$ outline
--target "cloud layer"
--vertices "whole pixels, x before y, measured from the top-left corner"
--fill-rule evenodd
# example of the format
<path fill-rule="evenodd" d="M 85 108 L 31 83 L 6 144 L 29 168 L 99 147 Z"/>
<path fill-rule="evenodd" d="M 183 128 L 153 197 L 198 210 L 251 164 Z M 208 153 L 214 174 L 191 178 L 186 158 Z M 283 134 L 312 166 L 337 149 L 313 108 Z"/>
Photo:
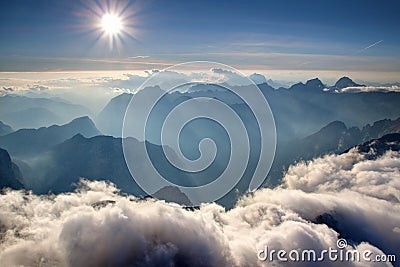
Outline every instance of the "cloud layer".
<path fill-rule="evenodd" d="M 400 174 L 399 170 L 400 166 L 400 162 L 399 153 L 390 151 L 381 157 L 375 160 L 364 160 L 364 155 L 360 154 L 355 150 L 352 150 L 347 153 L 340 155 L 329 155 L 306 162 L 301 162 L 295 165 L 290 166 L 284 178 L 285 184 L 290 189 L 298 189 L 307 192 L 317 192 L 321 193 L 332 192 L 336 192 L 349 190 L 360 193 L 364 195 L 397 203 L 400 203 Z"/>
<path fill-rule="evenodd" d="M 400 92 L 400 87 L 396 85 L 393 85 L 389 86 L 361 86 L 347 87 L 340 90 L 340 92 L 356 93 L 361 92 Z"/>
<path fill-rule="evenodd" d="M 278 262 L 261 261 L 257 259 L 257 251 L 267 246 L 272 249 L 314 249 L 318 251 L 331 247 L 335 249 L 339 237 L 346 238 L 350 245 L 345 249 L 370 250 L 374 254 L 395 254 L 399 258 L 398 245 L 400 241 L 400 211 L 398 182 L 400 170 L 398 152 L 390 152 L 374 160 L 369 160 L 354 150 L 346 154 L 326 156 L 309 162 L 301 162 L 290 168 L 284 179 L 284 185 L 276 189 L 263 189 L 242 198 L 235 208 L 228 211 L 216 204 L 205 205 L 195 210 L 188 210 L 181 207 L 154 200 L 140 200 L 133 197 L 119 194 L 114 186 L 103 182 L 92 182 L 84 181 L 77 192 L 52 196 L 38 196 L 19 191 L 7 191 L 0 196 L 0 262 L 6 266 L 24 265 L 29 266 L 241 266 L 280 266 Z M 345 266 L 392 266 L 380 263 L 348 262 Z M 344 266 L 343 262 L 326 262 L 315 263 L 316 266 Z M 310 266 L 310 263 L 286 262 L 281 266 Z"/>

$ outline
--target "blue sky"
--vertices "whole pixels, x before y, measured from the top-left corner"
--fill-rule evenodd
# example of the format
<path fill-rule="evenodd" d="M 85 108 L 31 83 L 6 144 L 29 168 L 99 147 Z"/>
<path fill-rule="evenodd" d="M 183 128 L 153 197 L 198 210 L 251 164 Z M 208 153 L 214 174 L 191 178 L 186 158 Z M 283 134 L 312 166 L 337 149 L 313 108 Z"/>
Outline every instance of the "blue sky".
<path fill-rule="evenodd" d="M 397 13 L 400 9 L 400 2 L 395 0 L 373 1 L 222 1 L 138 1 L 122 2 L 109 1 L 25 0 L 13 0 L 0 2 L 0 71 L 104 70 L 161 68 L 171 64 L 194 60 L 207 60 L 220 62 L 244 69 L 270 70 L 339 71 L 338 70 L 396 74 L 400 72 L 400 17 Z M 102 15 L 111 10 L 118 10 L 122 13 L 125 33 L 117 37 L 119 41 L 111 45 L 107 36 L 99 39 L 103 29 L 96 28 L 100 23 Z"/>

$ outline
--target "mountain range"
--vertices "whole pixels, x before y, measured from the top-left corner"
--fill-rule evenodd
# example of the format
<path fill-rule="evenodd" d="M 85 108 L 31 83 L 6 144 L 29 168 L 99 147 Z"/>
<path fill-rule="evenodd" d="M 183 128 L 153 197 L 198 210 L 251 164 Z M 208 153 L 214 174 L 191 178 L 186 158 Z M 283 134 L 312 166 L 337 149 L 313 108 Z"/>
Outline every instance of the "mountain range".
<path fill-rule="evenodd" d="M 116 184 L 118 188 L 125 192 L 140 196 L 146 196 L 146 193 L 141 190 L 132 177 L 126 165 L 122 149 L 122 139 L 109 136 L 101 136 L 85 137 L 81 134 L 77 134 L 72 137 L 57 144 L 50 146 L 40 152 L 41 157 L 35 157 L 32 161 L 28 156 L 25 161 L 16 156 L 18 164 L 23 174 L 23 178 L 16 179 L 24 182 L 24 187 L 32 190 L 36 193 L 46 193 L 50 191 L 55 193 L 71 191 L 78 182 L 81 177 L 91 180 L 108 180 Z M 367 140 L 379 138 L 388 134 L 400 132 L 400 118 L 395 120 L 385 119 L 365 126 L 361 129 L 355 127 L 347 128 L 343 122 L 335 121 L 327 125 L 315 133 L 300 140 L 281 144 L 277 149 L 277 153 L 269 177 L 267 186 L 279 184 L 279 179 L 287 167 L 297 161 L 309 159 L 329 153 L 342 153 L 350 148 L 363 143 Z M 237 186 L 219 202 L 227 207 L 232 206 L 240 194 L 246 191 L 251 175 L 250 171 L 250 177 L 247 173 Z M 160 169 L 170 174 L 175 172 L 166 161 L 160 146 L 149 143 L 149 153 Z M 173 201 L 180 199 L 180 203 L 190 203 L 174 188 L 165 188 L 156 193 L 156 197 Z M 176 171 L 172 176 L 178 181 L 190 181 L 191 177 Z M 133 138 L 128 138 L 133 147 L 137 147 L 140 142 Z M 55 127 L 59 131 L 69 129 L 71 125 Z M 79 120 L 87 123 L 90 119 L 84 118 Z M 136 157 L 139 166 L 142 158 Z M 46 135 L 36 135 L 41 137 L 46 139 Z M 211 173 L 211 177 L 216 173 Z M 74 125 L 76 121 L 70 124 Z"/>
<path fill-rule="evenodd" d="M 368 124 L 362 128 L 354 127 L 347 128 L 347 127 L 342 121 L 334 121 L 325 126 L 318 131 L 306 137 L 286 142 L 280 142 L 277 148 L 274 162 L 269 175 L 270 176 L 269 183 L 275 185 L 280 183 L 279 179 L 282 175 L 282 170 L 284 171 L 290 165 L 299 160 L 308 160 L 330 153 L 340 154 L 355 146 L 371 140 L 380 138 L 388 134 L 396 133 L 400 133 L 400 118 L 394 120 L 386 119 L 374 122 L 372 125 Z"/>
<path fill-rule="evenodd" d="M 21 129 L 19 130 L 0 137 L 0 147 L 4 148 L 15 157 L 19 157 L 24 158 L 34 156 L 46 151 L 53 146 L 62 142 L 70 138 L 79 133 L 80 133 L 87 137 L 92 137 L 101 134 L 89 117 L 86 116 L 75 119 L 64 125 L 55 125 L 48 127 L 42 127 L 38 129 Z"/>
<path fill-rule="evenodd" d="M 96 124 L 87 116 L 76 118 L 65 124 L 33 129 L 18 129 L 14 132 L 12 127 L 0 122 L 1 172 L 1 186 L 31 189 L 36 193 L 61 192 L 71 191 L 81 177 L 91 180 L 111 180 L 121 191 L 140 196 L 146 195 L 135 182 L 126 165 L 122 149 L 121 131 L 126 108 L 134 95 L 125 93 L 113 98 L 95 118 Z M 295 84 L 289 88 L 274 89 L 265 82 L 259 84 L 260 91 L 266 96 L 274 115 L 278 137 L 276 155 L 265 186 L 274 186 L 280 183 L 280 179 L 288 166 L 300 160 L 307 160 L 329 153 L 342 153 L 350 148 L 381 137 L 400 132 L 400 93 L 389 92 L 337 93 L 340 89 L 352 86 L 361 87 L 347 77 L 342 77 L 331 87 L 324 85 L 318 78 Z M 223 101 L 238 114 L 249 134 L 250 142 L 250 159 L 242 180 L 220 203 L 227 207 L 233 206 L 238 196 L 246 191 L 258 160 L 260 134 L 257 129 L 257 123 L 249 107 L 234 94 L 223 89 L 198 84 L 186 91 L 177 91 L 168 94 L 158 102 L 154 113 L 149 116 L 148 126 L 151 130 L 145 141 L 151 157 L 158 165 L 158 171 L 172 177 L 171 181 L 187 186 L 203 184 L 223 171 L 229 157 L 229 139 L 224 131 L 213 124 L 211 120 L 197 121 L 183 129 L 179 145 L 184 155 L 194 159 L 199 156 L 198 142 L 204 138 L 210 138 L 215 141 L 218 153 L 212 166 L 202 171 L 200 175 L 181 172 L 168 163 L 163 151 L 169 147 L 160 145 L 159 131 L 166 116 L 174 107 L 187 100 L 203 96 Z M 9 96 L 9 100 L 15 105 L 26 102 L 31 104 L 25 107 L 10 108 L 8 115 L 12 112 L 25 116 L 23 112 L 34 113 L 42 108 L 46 109 L 52 107 L 62 113 L 77 107 L 79 111 L 71 112 L 68 116 L 84 112 L 80 107 L 65 103 L 58 108 L 51 106 L 59 100 L 30 100 L 26 97 Z M 189 203 L 177 188 L 166 187 L 157 192 L 158 197 L 184 203 Z M 151 91 L 141 90 L 138 95 L 145 96 L 162 89 L 154 87 Z M 136 147 L 144 141 L 128 137 L 129 142 Z M 140 167 L 143 158 L 138 155 L 135 160 Z M 240 86 L 237 90 L 247 90 L 248 86 Z M 6 101 L 7 97 L 1 97 L 0 101 Z M 31 103 L 43 103 L 39 107 Z M 5 110 L 4 106 L 0 106 L 0 112 Z M 385 146 L 382 150 L 393 148 Z M 4 117 L 6 113 L 0 113 Z"/>
<path fill-rule="evenodd" d="M 340 153 L 351 147 L 369 140 L 376 139 L 391 133 L 400 133 L 400 117 L 395 120 L 386 119 L 374 122 L 372 125 L 368 124 L 360 130 L 358 127 L 352 127 L 348 128 L 342 121 L 335 121 L 327 125 L 317 132 L 305 138 L 289 142 L 288 145 L 293 151 L 291 153 L 296 160 L 301 157 L 304 159 L 309 159 L 313 157 L 320 156 L 329 152 Z"/>
<path fill-rule="evenodd" d="M 267 100 L 274 115 L 278 137 L 281 141 L 287 141 L 307 136 L 329 123 L 336 120 L 342 121 L 347 125 L 360 127 L 384 118 L 393 119 L 400 117 L 400 94 L 395 92 L 370 92 L 348 93 L 338 93 L 336 90 L 351 86 L 363 86 L 357 84 L 348 77 L 342 77 L 331 87 L 324 85 L 318 78 L 310 80 L 305 83 L 297 83 L 288 88 L 282 88 L 276 89 L 270 86 L 266 82 L 258 85 Z M 121 131 L 126 108 L 134 95 L 125 93 L 110 100 L 96 118 L 96 124 L 103 133 L 117 137 L 121 137 Z M 232 107 L 236 106 L 238 110 L 246 108 L 244 103 L 230 91 L 218 89 L 207 85 L 200 86 L 196 84 L 193 90 L 189 88 L 186 92 L 175 92 L 168 95 L 168 101 L 175 105 L 189 99 L 203 96 L 220 100 Z M 250 86 L 238 86 L 238 90 L 248 90 Z M 146 90 L 142 90 L 140 94 L 146 94 Z"/>
<path fill-rule="evenodd" d="M 9 125 L 16 130 L 24 128 L 37 128 L 46 126 L 50 126 L 54 124 L 63 124 L 75 118 L 85 116 L 90 116 L 91 112 L 83 106 L 69 103 L 56 99 L 42 98 L 38 98 L 16 95 L 6 95 L 0 97 L 0 120 Z"/>
<path fill-rule="evenodd" d="M 334 91 L 335 90 L 339 90 L 343 89 L 347 87 L 365 87 L 365 85 L 361 85 L 356 83 L 353 81 L 348 77 L 342 77 L 336 82 L 334 86 L 330 87 L 329 88 L 329 89 Z"/>

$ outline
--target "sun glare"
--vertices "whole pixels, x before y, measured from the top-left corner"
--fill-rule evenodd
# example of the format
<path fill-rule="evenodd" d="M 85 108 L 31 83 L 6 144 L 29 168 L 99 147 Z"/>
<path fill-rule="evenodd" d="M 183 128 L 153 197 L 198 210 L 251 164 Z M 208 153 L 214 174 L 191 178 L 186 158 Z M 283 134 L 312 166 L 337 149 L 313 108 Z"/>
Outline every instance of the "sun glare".
<path fill-rule="evenodd" d="M 87 1 L 83 1 L 83 10 L 76 13 L 82 18 L 82 22 L 80 26 L 94 36 L 95 40 L 94 44 L 100 44 L 103 49 L 107 47 L 111 50 L 122 51 L 122 45 L 128 43 L 126 42 L 135 40 L 139 30 L 136 27 L 137 16 L 139 9 L 135 4 L 134 6 L 133 1 L 125 0 L 116 1 L 112 0 L 89 0 Z"/>
<path fill-rule="evenodd" d="M 112 35 L 120 33 L 122 26 L 121 20 L 119 17 L 106 13 L 108 14 L 104 14 L 102 18 L 102 29 L 107 33 Z"/>

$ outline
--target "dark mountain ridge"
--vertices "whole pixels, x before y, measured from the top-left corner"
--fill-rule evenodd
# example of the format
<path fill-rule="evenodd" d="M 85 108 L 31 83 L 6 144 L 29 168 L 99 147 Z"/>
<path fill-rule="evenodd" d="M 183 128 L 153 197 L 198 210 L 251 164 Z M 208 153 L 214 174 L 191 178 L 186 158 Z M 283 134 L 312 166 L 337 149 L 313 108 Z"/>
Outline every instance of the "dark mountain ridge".
<path fill-rule="evenodd" d="M 73 120 L 67 124 L 59 126 L 60 125 L 55 125 L 48 127 L 44 127 L 37 129 L 22 129 L 4 136 L 0 136 L 0 145 L 9 151 L 10 154 L 14 157 L 23 157 L 23 158 L 36 155 L 47 150 L 53 146 L 66 140 L 79 133 L 80 133 L 87 137 L 95 136 L 100 134 L 100 132 L 89 117 L 86 116 L 79 118 Z"/>
<path fill-rule="evenodd" d="M 11 160 L 10 156 L 6 150 L 0 148 L 0 189 L 7 187 L 14 189 L 20 189 L 24 188 L 23 184 L 22 183 L 22 176 L 17 165 L 14 164 Z"/>
<path fill-rule="evenodd" d="M 377 139 L 388 134 L 400 133 L 400 118 L 394 120 L 386 119 L 374 122 L 372 126 L 368 124 L 361 129 L 357 127 L 352 127 L 348 128 L 342 121 L 333 121 L 318 131 L 304 138 L 299 139 L 287 142 L 280 142 L 277 147 L 276 154 L 270 173 L 270 184 L 274 185 L 280 183 L 279 179 L 288 166 L 299 160 L 307 160 L 330 153 L 340 154 L 355 146 L 373 139 Z"/>
<path fill-rule="evenodd" d="M 332 88 L 339 89 L 339 90 L 348 87 L 363 87 L 366 85 L 361 85 L 356 83 L 348 77 L 343 77 L 339 79 Z"/>

